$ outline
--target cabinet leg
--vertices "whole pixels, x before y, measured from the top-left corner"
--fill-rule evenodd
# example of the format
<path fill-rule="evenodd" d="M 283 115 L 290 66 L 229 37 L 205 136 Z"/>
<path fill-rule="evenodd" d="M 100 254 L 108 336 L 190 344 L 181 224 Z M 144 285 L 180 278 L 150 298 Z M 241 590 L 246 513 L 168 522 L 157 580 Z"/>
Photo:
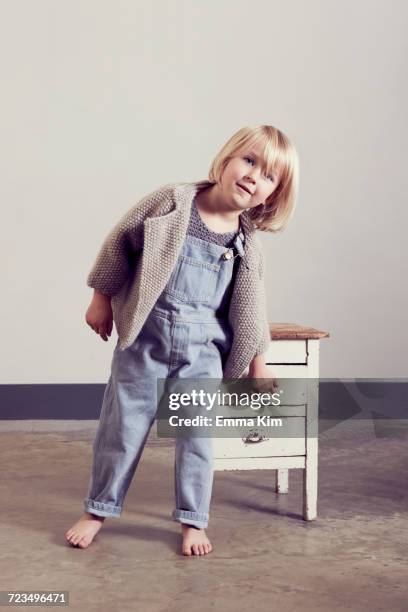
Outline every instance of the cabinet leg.
<path fill-rule="evenodd" d="M 316 464 L 305 468 L 303 471 L 303 518 L 307 521 L 315 520 L 317 516 L 317 462 Z"/>
<path fill-rule="evenodd" d="M 288 493 L 288 480 L 289 470 L 287 469 L 278 469 L 276 470 L 275 481 L 275 492 L 280 494 L 284 494 Z"/>

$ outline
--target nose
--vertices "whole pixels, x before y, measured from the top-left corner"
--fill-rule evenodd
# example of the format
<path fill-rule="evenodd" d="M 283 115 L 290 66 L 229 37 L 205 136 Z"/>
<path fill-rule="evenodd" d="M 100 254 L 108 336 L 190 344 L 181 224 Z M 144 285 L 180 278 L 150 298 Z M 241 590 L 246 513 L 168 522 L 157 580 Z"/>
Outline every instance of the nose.
<path fill-rule="evenodd" d="M 247 173 L 245 177 L 245 178 L 249 180 L 253 183 L 255 184 L 256 183 L 256 179 L 259 174 L 260 171 L 259 168 L 258 168 L 254 166 L 254 167 L 251 168 L 250 172 Z"/>
<path fill-rule="evenodd" d="M 245 179 L 249 181 L 253 184 L 256 184 L 256 172 L 257 172 L 254 168 L 251 172 L 245 175 Z"/>

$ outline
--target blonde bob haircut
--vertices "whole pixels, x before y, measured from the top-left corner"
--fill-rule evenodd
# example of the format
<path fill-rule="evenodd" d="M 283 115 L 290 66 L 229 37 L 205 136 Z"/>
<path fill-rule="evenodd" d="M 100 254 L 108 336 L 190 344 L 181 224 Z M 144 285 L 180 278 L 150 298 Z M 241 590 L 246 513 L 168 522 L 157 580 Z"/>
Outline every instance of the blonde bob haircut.
<path fill-rule="evenodd" d="M 226 143 L 219 152 L 211 164 L 208 177 L 209 181 L 216 183 L 220 182 L 224 171 L 229 161 L 234 157 L 249 150 L 253 144 L 259 143 L 263 149 L 263 159 L 265 173 L 276 173 L 279 178 L 278 186 L 265 202 L 247 211 L 256 229 L 269 232 L 279 232 L 286 228 L 295 208 L 298 189 L 299 166 L 297 153 L 294 146 L 288 137 L 275 127 L 268 125 L 261 125 L 254 127 L 245 127 L 236 132 Z"/>

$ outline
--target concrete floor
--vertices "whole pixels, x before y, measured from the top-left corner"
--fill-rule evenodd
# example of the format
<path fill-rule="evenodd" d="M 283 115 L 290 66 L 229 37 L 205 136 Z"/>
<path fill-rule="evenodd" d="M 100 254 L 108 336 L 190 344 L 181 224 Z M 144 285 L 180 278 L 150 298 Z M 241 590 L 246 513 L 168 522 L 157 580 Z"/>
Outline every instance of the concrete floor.
<path fill-rule="evenodd" d="M 184 557 L 180 555 L 180 525 L 170 519 L 173 503 L 173 441 L 157 439 L 153 429 L 129 492 L 122 517 L 107 520 L 92 545 L 86 550 L 75 549 L 65 542 L 64 533 L 80 515 L 88 481 L 95 422 L 21 422 L 1 423 L 1 494 L 2 506 L 0 564 L 0 590 L 26 590 L 69 591 L 71 610 L 172 611 L 186 608 L 199 611 L 219 610 L 224 612 L 240 610 L 319 611 L 345 610 L 360 611 L 408 611 L 407 437 L 395 435 L 376 439 L 370 422 L 339 426 L 320 435 L 318 520 L 307 523 L 302 520 L 302 470 L 290 471 L 290 494 L 278 496 L 272 489 L 274 472 L 265 471 L 216 472 L 208 533 L 215 550 L 205 557 Z"/>

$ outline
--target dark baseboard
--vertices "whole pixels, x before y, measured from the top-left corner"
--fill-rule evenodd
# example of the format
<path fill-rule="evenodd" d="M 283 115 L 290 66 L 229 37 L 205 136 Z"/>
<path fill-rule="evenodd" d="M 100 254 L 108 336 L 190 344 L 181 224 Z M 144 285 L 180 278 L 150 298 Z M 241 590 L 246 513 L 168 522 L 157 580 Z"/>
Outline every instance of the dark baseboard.
<path fill-rule="evenodd" d="M 41 419 L 90 420 L 99 418 L 105 388 L 105 384 L 17 384 L 13 385 L 0 385 L 0 420 Z M 319 415 L 320 425 L 324 427 L 323 421 L 343 421 L 352 418 L 393 419 L 406 419 L 408 424 L 408 379 L 352 379 L 348 381 L 336 379 L 319 379 Z"/>
<path fill-rule="evenodd" d="M 39 384 L 31 385 L 0 385 L 0 420 L 14 420 L 27 419 L 31 420 L 44 419 L 64 419 L 85 420 L 98 419 L 100 412 L 105 388 L 105 384 Z"/>

